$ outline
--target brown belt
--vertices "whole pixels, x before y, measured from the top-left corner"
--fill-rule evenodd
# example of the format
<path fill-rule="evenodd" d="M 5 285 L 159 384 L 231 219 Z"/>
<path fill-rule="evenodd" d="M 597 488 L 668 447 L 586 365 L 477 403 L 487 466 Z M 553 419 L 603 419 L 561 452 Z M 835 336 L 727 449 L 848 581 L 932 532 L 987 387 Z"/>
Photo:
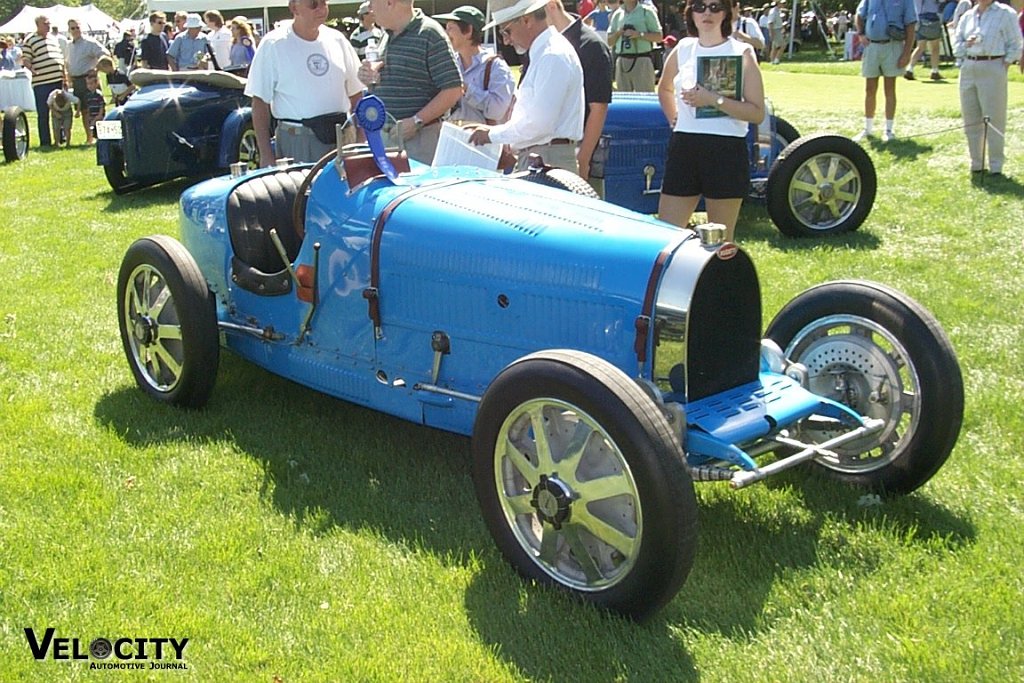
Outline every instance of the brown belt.
<path fill-rule="evenodd" d="M 556 138 L 551 140 L 548 144 L 555 145 L 565 145 L 576 144 L 575 140 L 564 138 Z"/>
<path fill-rule="evenodd" d="M 889 43 L 892 41 L 890 40 L 878 40 L 868 39 L 868 42 L 874 44 L 884 44 Z"/>
<path fill-rule="evenodd" d="M 1004 60 L 1005 55 L 986 55 L 984 56 L 966 56 L 966 59 L 974 61 Z"/>

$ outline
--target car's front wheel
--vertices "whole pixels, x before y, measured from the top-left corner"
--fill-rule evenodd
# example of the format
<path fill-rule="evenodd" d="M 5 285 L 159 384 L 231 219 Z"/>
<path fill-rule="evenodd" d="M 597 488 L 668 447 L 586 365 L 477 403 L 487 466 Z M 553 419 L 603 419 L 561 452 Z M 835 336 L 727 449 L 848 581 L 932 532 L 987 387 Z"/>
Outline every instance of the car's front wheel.
<path fill-rule="evenodd" d="M 692 482 L 683 462 L 680 447 L 666 419 L 648 395 L 623 372 L 592 354 L 560 350 L 535 353 L 505 368 L 491 384 L 480 404 L 472 439 L 474 484 L 487 526 L 504 556 L 524 577 L 565 589 L 573 595 L 639 620 L 651 615 L 675 595 L 690 571 L 697 542 L 697 508 Z"/>
<path fill-rule="evenodd" d="M 933 316 L 916 301 L 893 289 L 866 281 L 830 282 L 800 293 L 777 314 L 765 333 L 781 347 L 790 360 L 807 366 L 810 391 L 842 403 L 865 416 L 885 422 L 878 432 L 837 447 L 815 461 L 824 473 L 835 479 L 878 492 L 907 493 L 927 482 L 947 459 L 957 439 L 963 417 L 964 393 L 961 372 L 951 343 Z M 798 430 L 805 439 L 818 443 L 839 435 L 827 425 L 803 424 Z"/>
<path fill-rule="evenodd" d="M 215 381 L 219 359 L 219 341 L 214 298 L 197 264 L 184 246 L 172 238 L 164 236 L 152 236 L 135 241 L 125 254 L 119 271 L 117 297 L 119 329 L 125 354 L 137 383 L 142 390 L 159 402 L 197 409 L 206 403 Z"/>
<path fill-rule="evenodd" d="M 13 106 L 7 108 L 3 113 L 2 136 L 2 144 L 5 161 L 10 162 L 21 160 L 27 156 L 30 142 L 30 136 L 27 115 L 21 108 Z"/>
<path fill-rule="evenodd" d="M 118 145 L 111 145 L 109 152 L 109 157 L 107 162 L 103 167 L 105 176 L 108 182 L 115 194 L 125 194 L 139 187 L 139 184 L 129 179 L 127 175 L 126 163 L 123 151 Z"/>

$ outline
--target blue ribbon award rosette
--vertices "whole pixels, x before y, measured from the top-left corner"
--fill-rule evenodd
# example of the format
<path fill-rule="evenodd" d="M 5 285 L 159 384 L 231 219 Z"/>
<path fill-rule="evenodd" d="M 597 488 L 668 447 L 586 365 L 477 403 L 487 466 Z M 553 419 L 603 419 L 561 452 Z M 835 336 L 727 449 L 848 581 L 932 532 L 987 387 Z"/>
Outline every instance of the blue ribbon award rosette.
<path fill-rule="evenodd" d="M 365 94 L 357 105 L 355 111 L 357 122 L 364 132 L 367 142 L 374 157 L 378 169 L 394 184 L 400 184 L 397 171 L 387 156 L 381 132 L 386 121 L 386 113 L 384 104 L 380 98 L 371 94 Z"/>

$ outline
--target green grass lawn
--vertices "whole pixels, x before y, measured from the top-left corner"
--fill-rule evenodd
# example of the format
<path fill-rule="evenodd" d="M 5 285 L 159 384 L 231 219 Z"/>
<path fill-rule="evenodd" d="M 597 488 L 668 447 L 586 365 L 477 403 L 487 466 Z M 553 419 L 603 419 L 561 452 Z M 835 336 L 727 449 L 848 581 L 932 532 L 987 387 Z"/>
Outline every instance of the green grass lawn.
<path fill-rule="evenodd" d="M 737 236 L 757 261 L 768 318 L 796 293 L 823 280 L 866 277 L 904 290 L 935 313 L 952 340 L 963 368 L 967 403 L 962 435 L 949 461 L 930 483 L 909 497 L 861 507 L 860 492 L 831 484 L 802 470 L 737 493 L 718 485 L 698 486 L 702 528 L 697 563 L 681 593 L 652 622 L 638 626 L 519 580 L 498 554 L 479 517 L 470 479 L 468 440 L 386 417 L 303 389 L 225 354 L 209 409 L 187 413 L 158 406 L 134 387 L 116 332 L 115 281 L 121 256 L 134 238 L 153 233 L 177 234 L 178 181 L 120 198 L 110 193 L 91 148 L 41 152 L 0 168 L 4 224 L 0 236 L 0 681 L 186 679 L 210 681 L 751 681 L 1011 681 L 1024 679 L 1024 463 L 1024 412 L 1017 402 L 1024 393 L 1024 270 L 1024 82 L 1012 82 L 1007 178 L 971 184 L 954 80 L 947 83 L 900 82 L 897 132 L 906 139 L 869 148 L 880 178 L 877 202 L 862 230 L 850 236 L 808 241 L 781 238 L 760 206 L 745 206 Z M 849 64 L 765 67 L 767 89 L 779 112 L 802 132 L 855 132 L 861 124 L 862 81 Z M 26 627 L 89 643 L 95 638 L 188 638 L 185 672 L 93 672 L 86 661 L 34 661 L 24 634 Z"/>

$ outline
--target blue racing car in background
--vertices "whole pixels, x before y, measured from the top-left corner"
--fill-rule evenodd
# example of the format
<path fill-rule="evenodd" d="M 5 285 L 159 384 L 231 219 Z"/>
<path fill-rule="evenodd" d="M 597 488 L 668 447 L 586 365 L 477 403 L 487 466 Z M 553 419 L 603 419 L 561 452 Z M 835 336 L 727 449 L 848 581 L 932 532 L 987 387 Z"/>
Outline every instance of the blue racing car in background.
<path fill-rule="evenodd" d="M 139 239 L 126 250 L 117 281 L 117 314 L 126 358 L 139 388 L 160 402 L 190 408 L 205 406 L 212 395 L 222 348 L 301 385 L 411 421 L 471 437 L 472 479 L 486 524 L 504 556 L 521 574 L 640 620 L 667 603 L 685 582 L 696 551 L 698 517 L 693 482 L 726 482 L 737 489 L 806 463 L 833 479 L 882 494 L 908 493 L 928 481 L 953 451 L 963 415 L 963 383 L 955 353 L 939 324 L 919 303 L 884 285 L 863 281 L 830 282 L 794 297 L 763 330 L 760 285 L 751 257 L 713 225 L 683 230 L 589 196 L 586 182 L 543 165 L 513 176 L 467 167 L 425 168 L 382 146 L 373 129 L 385 116 L 377 98 L 366 97 L 356 110 L 370 145 L 343 147 L 314 165 L 287 165 L 212 179 L 188 189 L 180 200 L 180 241 L 160 235 Z"/>
<path fill-rule="evenodd" d="M 242 162 L 252 169 L 259 168 L 259 155 L 251 120 L 250 98 L 244 94 L 245 79 L 223 71 L 169 71 L 138 69 L 131 73 L 131 82 L 139 88 L 124 104 L 111 110 L 102 121 L 97 122 L 97 162 L 115 193 L 124 193 L 146 186 L 180 177 L 205 177 L 226 172 L 232 163 Z"/>

